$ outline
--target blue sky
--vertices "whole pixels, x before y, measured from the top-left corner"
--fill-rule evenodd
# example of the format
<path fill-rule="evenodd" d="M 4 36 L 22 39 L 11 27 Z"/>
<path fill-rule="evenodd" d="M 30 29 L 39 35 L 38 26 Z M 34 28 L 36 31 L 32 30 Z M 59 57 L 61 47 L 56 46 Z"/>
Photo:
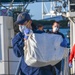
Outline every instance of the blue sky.
<path fill-rule="evenodd" d="M 30 3 L 27 8 L 28 9 L 30 9 L 30 14 L 33 15 L 32 19 L 36 19 L 37 20 L 42 19 L 42 2 L 33 2 L 35 3 Z M 51 10 L 49 10 L 51 6 L 50 3 L 51 2 L 46 2 L 46 5 L 48 9 L 49 12 Z M 61 5 L 61 3 L 58 4 Z M 52 6 L 52 8 L 53 8 L 53 7 Z M 63 10 L 64 10 L 64 9 L 63 8 Z M 49 17 L 49 16 L 48 15 L 48 17 Z"/>
<path fill-rule="evenodd" d="M 30 9 L 30 14 L 35 16 L 32 17 L 32 19 L 38 19 L 36 20 L 42 19 L 42 12 L 41 7 L 42 9 L 41 5 L 42 7 L 42 3 L 40 2 L 35 3 L 37 2 L 33 3 L 30 3 L 27 8 L 28 9 Z"/>
<path fill-rule="evenodd" d="M 27 8 L 28 9 L 30 9 L 30 14 L 35 16 L 32 17 L 32 19 L 36 19 L 37 20 L 42 19 L 42 2 L 33 2 L 35 3 L 30 3 Z M 50 6 L 51 8 L 50 3 L 51 2 L 45 2 L 45 6 L 46 5 L 48 9 L 48 13 L 50 10 Z M 48 17 L 49 17 L 49 16 L 48 15 Z M 46 16 L 46 18 L 47 18 L 47 17 Z"/>

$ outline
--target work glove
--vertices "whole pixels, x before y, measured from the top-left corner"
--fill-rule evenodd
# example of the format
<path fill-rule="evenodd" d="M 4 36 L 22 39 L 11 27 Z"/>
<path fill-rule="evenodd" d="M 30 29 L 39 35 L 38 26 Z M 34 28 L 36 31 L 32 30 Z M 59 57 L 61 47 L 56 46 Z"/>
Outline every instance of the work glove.
<path fill-rule="evenodd" d="M 69 67 L 72 68 L 72 63 L 69 63 Z"/>
<path fill-rule="evenodd" d="M 26 28 L 24 31 L 24 36 L 25 34 L 24 38 L 27 39 L 28 39 L 30 31 L 30 29 Z"/>
<path fill-rule="evenodd" d="M 67 43 L 66 39 L 63 39 L 63 40 L 60 45 L 60 46 L 65 47 L 67 47 Z"/>

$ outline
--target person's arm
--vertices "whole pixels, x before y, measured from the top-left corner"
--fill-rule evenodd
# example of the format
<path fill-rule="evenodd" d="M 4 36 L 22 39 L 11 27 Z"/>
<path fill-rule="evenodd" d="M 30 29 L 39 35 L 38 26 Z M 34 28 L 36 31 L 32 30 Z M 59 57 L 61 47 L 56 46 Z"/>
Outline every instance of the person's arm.
<path fill-rule="evenodd" d="M 20 33 L 16 34 L 12 40 L 13 50 L 14 54 L 18 57 L 21 57 L 22 56 L 24 52 L 23 53 L 24 49 L 23 51 L 24 43 L 24 41 L 22 33 L 18 32 Z"/>
<path fill-rule="evenodd" d="M 13 49 L 14 53 L 17 57 L 21 57 L 24 53 L 23 46 L 24 48 L 24 41 L 22 40 L 20 41 L 13 46 Z"/>
<path fill-rule="evenodd" d="M 72 68 L 72 61 L 74 57 L 75 48 L 75 44 L 72 48 L 69 58 L 69 67 Z"/>
<path fill-rule="evenodd" d="M 60 44 L 61 47 L 67 47 L 67 42 L 64 35 L 60 32 L 56 33 L 53 34 L 56 34 L 61 35 L 63 40 Z"/>
<path fill-rule="evenodd" d="M 63 34 L 59 32 L 60 35 L 62 36 L 63 40 L 60 45 L 60 46 L 65 47 L 67 47 L 67 41 L 64 35 L 65 34 Z"/>
<path fill-rule="evenodd" d="M 60 45 L 62 47 L 67 47 L 67 42 L 65 38 L 64 38 Z"/>
<path fill-rule="evenodd" d="M 74 58 L 75 46 L 75 44 L 72 48 L 72 50 L 69 57 L 69 63 L 72 63 L 72 59 Z"/>

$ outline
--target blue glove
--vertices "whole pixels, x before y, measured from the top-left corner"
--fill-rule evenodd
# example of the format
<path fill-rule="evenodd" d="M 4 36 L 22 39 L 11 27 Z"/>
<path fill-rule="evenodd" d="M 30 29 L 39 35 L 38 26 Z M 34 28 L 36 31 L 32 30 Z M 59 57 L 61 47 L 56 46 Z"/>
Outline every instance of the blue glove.
<path fill-rule="evenodd" d="M 24 33 L 29 34 L 30 33 L 30 29 L 28 28 L 27 27 L 24 31 Z"/>
<path fill-rule="evenodd" d="M 60 46 L 65 47 L 67 47 L 67 43 L 66 39 L 63 39 L 63 40 L 60 45 Z"/>
<path fill-rule="evenodd" d="M 25 36 L 23 37 L 26 39 L 28 39 L 27 33 L 28 35 L 30 33 L 30 29 L 26 28 L 24 31 Z"/>
<path fill-rule="evenodd" d="M 69 63 L 69 67 L 72 68 L 72 63 Z"/>

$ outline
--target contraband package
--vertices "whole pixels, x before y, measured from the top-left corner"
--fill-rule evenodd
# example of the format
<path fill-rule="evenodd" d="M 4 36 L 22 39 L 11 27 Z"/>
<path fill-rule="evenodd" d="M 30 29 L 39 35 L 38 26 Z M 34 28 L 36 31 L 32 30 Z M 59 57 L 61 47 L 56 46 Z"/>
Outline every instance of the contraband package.
<path fill-rule="evenodd" d="M 52 34 L 43 33 L 41 34 L 33 34 L 35 33 L 31 34 L 26 42 L 26 47 L 24 47 L 24 55 L 25 63 L 30 66 L 36 67 L 40 67 L 48 65 L 51 65 L 49 64 L 53 65 L 57 64 L 61 59 L 62 61 L 63 55 L 64 57 L 64 52 L 65 48 L 60 46 L 60 44 L 63 40 L 63 39 L 60 35 Z"/>

